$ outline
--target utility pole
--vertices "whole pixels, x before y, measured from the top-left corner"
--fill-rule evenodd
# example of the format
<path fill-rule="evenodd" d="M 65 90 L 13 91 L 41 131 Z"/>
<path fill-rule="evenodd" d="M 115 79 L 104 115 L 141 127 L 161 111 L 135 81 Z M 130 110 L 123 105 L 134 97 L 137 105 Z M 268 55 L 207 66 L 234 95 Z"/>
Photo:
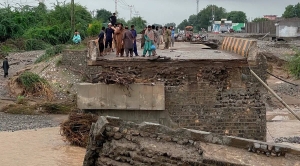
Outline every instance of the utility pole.
<path fill-rule="evenodd" d="M 132 19 L 132 13 L 133 5 L 129 5 L 130 11 L 130 19 Z"/>
<path fill-rule="evenodd" d="M 215 7 L 216 6 L 212 5 L 212 26 L 213 26 L 215 19 Z"/>
<path fill-rule="evenodd" d="M 197 11 L 196 16 L 199 12 L 199 0 L 195 0 L 197 1 Z"/>
<path fill-rule="evenodd" d="M 70 33 L 74 33 L 75 29 L 75 5 L 74 0 L 71 0 L 71 26 L 72 32 Z"/>
<path fill-rule="evenodd" d="M 118 0 L 115 0 L 115 12 L 117 15 L 117 6 Z"/>

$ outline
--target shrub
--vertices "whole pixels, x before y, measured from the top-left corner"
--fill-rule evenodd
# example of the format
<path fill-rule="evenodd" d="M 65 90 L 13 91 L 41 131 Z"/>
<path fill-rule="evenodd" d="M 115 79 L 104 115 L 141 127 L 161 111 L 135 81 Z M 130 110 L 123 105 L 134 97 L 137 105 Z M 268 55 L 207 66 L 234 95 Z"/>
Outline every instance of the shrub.
<path fill-rule="evenodd" d="M 25 49 L 26 51 L 37 50 L 43 50 L 47 48 L 48 47 L 50 46 L 44 42 L 45 41 L 34 39 L 29 39 L 25 41 Z"/>
<path fill-rule="evenodd" d="M 74 110 L 75 109 L 75 105 L 72 103 L 44 103 L 39 106 L 42 107 L 45 112 L 45 113 L 54 114 L 68 114 Z"/>
<path fill-rule="evenodd" d="M 28 94 L 37 95 L 43 95 L 47 96 L 48 99 L 52 99 L 53 96 L 52 91 L 49 84 L 46 80 L 42 78 L 38 75 L 34 73 L 30 72 L 24 72 L 19 76 L 17 80 L 19 84 L 23 87 L 24 91 L 24 95 Z"/>
<path fill-rule="evenodd" d="M 300 50 L 296 48 L 294 48 L 295 52 L 296 52 L 294 56 L 291 57 L 288 61 L 288 67 L 289 71 L 292 75 L 298 79 L 300 78 Z"/>
<path fill-rule="evenodd" d="M 25 104 L 26 102 L 25 97 L 23 96 L 18 96 L 17 99 L 17 104 Z"/>
<path fill-rule="evenodd" d="M 13 114 L 18 114 L 29 115 L 33 115 L 38 114 L 37 109 L 37 108 L 34 104 L 34 106 L 29 105 L 15 104 L 11 104 L 5 107 L 0 111 L 2 111 L 6 113 Z"/>
<path fill-rule="evenodd" d="M 99 21 L 93 21 L 92 24 L 90 24 L 88 29 L 87 32 L 89 36 L 97 36 L 99 33 L 102 27 L 102 23 Z"/>
<path fill-rule="evenodd" d="M 58 45 L 51 47 L 47 49 L 46 50 L 45 54 L 41 56 L 36 59 L 35 63 L 38 63 L 48 60 L 54 56 L 62 52 L 65 47 L 62 45 Z"/>

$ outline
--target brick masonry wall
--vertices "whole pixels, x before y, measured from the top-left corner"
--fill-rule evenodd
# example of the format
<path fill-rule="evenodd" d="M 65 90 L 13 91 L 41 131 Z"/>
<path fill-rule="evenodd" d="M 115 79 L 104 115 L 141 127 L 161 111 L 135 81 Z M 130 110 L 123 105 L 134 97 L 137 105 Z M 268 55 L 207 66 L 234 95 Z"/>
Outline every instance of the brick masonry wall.
<path fill-rule="evenodd" d="M 247 60 L 225 61 L 182 61 L 160 62 L 138 61 L 105 61 L 101 62 L 101 66 L 86 66 L 86 52 L 74 51 L 70 51 L 66 50 L 63 54 L 63 64 L 70 69 L 79 70 L 91 77 L 95 74 L 113 68 L 113 70 L 119 70 L 125 73 L 134 71 L 139 79 L 143 79 L 149 82 L 165 82 L 166 106 L 166 111 L 157 113 L 165 116 L 159 119 L 154 121 L 165 124 L 175 124 L 179 127 L 191 128 L 221 134 L 259 140 L 265 140 L 266 136 L 266 109 L 262 97 L 265 92 L 262 86 L 250 73 Z M 266 64 L 260 63 L 255 66 L 250 67 L 262 78 L 266 78 L 265 72 Z M 113 110 L 101 110 L 100 112 L 104 112 L 110 115 L 117 116 Z M 131 120 L 137 122 L 141 119 Z M 172 123 L 162 121 L 172 121 Z"/>

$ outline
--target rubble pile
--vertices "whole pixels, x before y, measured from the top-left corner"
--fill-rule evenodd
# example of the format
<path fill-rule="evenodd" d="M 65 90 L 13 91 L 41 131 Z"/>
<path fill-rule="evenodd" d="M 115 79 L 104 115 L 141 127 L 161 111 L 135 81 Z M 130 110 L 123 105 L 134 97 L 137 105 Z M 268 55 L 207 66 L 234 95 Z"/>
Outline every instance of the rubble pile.
<path fill-rule="evenodd" d="M 109 72 L 102 72 L 96 75 L 93 79 L 93 83 L 96 83 L 101 82 L 107 84 L 117 84 L 122 85 L 128 88 L 129 88 L 129 84 L 133 84 L 135 82 L 135 78 L 134 75 L 133 75 L 122 73 L 112 72 L 113 71 Z"/>
<path fill-rule="evenodd" d="M 163 68 L 153 67 L 152 66 L 146 67 L 141 66 L 137 67 L 131 67 L 125 66 L 127 67 L 111 67 L 103 68 L 103 72 L 96 74 L 95 73 L 91 83 L 96 83 L 100 82 L 108 84 L 115 84 L 124 85 L 128 87 L 129 84 L 136 83 L 147 83 L 151 82 L 153 83 L 158 82 L 162 82 L 167 86 L 178 86 L 184 84 L 184 82 L 187 77 L 185 73 L 183 68 L 167 67 Z"/>
<path fill-rule="evenodd" d="M 226 137 L 196 130 L 180 129 L 175 130 L 159 124 L 144 122 L 140 124 L 121 120 L 117 117 L 107 117 L 101 116 L 96 123 L 92 125 L 90 133 L 88 146 L 83 164 L 84 166 L 99 165 L 103 166 L 138 165 L 177 165 L 181 166 L 196 165 L 285 165 L 294 165 L 300 160 L 297 156 L 299 152 L 288 147 L 260 142 L 253 140 L 247 140 L 236 137 Z M 255 153 L 247 153 L 246 148 L 250 152 Z M 293 158 L 288 157 L 294 154 Z M 262 153 L 266 155 L 256 155 Z"/>

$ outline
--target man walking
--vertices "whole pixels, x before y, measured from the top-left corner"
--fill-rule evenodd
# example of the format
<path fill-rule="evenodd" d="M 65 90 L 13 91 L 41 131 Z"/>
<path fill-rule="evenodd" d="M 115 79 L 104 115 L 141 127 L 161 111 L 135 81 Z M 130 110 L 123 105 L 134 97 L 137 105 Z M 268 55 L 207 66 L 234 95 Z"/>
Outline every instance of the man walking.
<path fill-rule="evenodd" d="M 175 28 L 171 26 L 170 30 L 171 28 L 171 47 L 174 47 L 175 39 Z"/>
<path fill-rule="evenodd" d="M 105 31 L 105 37 L 106 35 L 105 44 L 105 53 L 113 51 L 112 50 L 112 43 L 113 39 L 114 29 L 112 29 L 112 24 L 110 23 L 109 22 L 108 27 Z M 108 47 L 109 45 L 109 49 L 108 51 Z"/>
<path fill-rule="evenodd" d="M 169 50 L 171 46 L 171 38 L 172 32 L 171 31 L 171 27 L 168 27 L 167 31 L 168 37 L 168 42 L 169 40 L 168 45 Z"/>
<path fill-rule="evenodd" d="M 148 51 L 149 57 L 152 55 L 152 48 L 151 48 L 154 41 L 154 33 L 152 29 L 152 27 L 150 24 L 145 32 L 144 36 L 145 40 L 144 50 L 143 53 L 143 57 L 145 57 Z"/>
<path fill-rule="evenodd" d="M 123 45 L 125 50 L 126 56 L 127 58 L 129 55 L 130 52 L 130 57 L 134 56 L 133 55 L 134 39 L 135 41 L 135 39 L 132 33 L 129 29 L 128 26 L 125 26 L 125 29 L 122 40 L 122 45 Z"/>
<path fill-rule="evenodd" d="M 109 20 L 113 27 L 115 25 L 117 21 L 116 14 L 114 12 L 113 14 L 110 18 L 109 16 Z"/>
<path fill-rule="evenodd" d="M 105 30 L 104 32 L 105 28 L 106 27 L 102 27 L 102 29 L 99 35 L 98 36 L 98 43 L 100 52 L 100 56 L 103 56 L 104 55 L 103 51 L 104 53 L 104 47 L 105 49 L 104 42 Z"/>
<path fill-rule="evenodd" d="M 9 66 L 7 57 L 6 56 L 3 62 L 3 66 L 2 67 L 4 71 L 4 78 L 8 77 L 8 72 Z"/>
<path fill-rule="evenodd" d="M 145 33 L 147 29 L 147 27 L 146 27 L 142 30 L 141 35 L 142 33 L 141 40 L 141 49 L 143 49 L 145 44 Z"/>
<path fill-rule="evenodd" d="M 170 44 L 170 40 L 171 32 L 167 27 L 166 25 L 164 28 L 164 39 L 165 45 L 164 49 L 169 49 Z"/>
<path fill-rule="evenodd" d="M 160 44 L 163 44 L 164 40 L 163 33 L 163 28 L 161 26 L 158 31 L 160 36 L 160 42 L 159 40 Z"/>
<path fill-rule="evenodd" d="M 130 30 L 134 38 L 133 49 L 134 54 L 135 52 L 135 56 L 139 56 L 137 50 L 137 46 L 136 41 L 137 33 L 135 29 L 134 25 L 131 25 L 131 30 Z"/>

